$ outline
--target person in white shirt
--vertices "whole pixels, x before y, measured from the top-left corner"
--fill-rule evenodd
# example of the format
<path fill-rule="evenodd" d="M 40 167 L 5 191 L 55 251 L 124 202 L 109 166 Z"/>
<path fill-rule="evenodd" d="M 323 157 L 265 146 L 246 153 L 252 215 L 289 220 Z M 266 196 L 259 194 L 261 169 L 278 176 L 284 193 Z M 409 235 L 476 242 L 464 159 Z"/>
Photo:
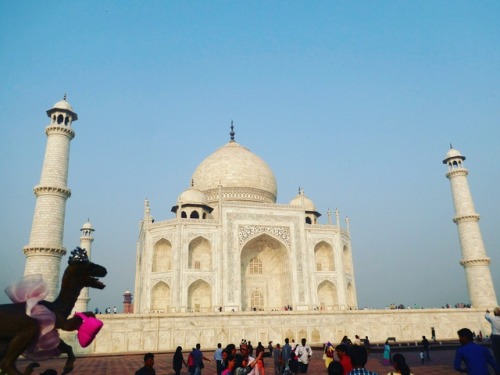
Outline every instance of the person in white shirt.
<path fill-rule="evenodd" d="M 299 372 L 302 373 L 307 373 L 309 359 L 311 358 L 312 354 L 312 350 L 309 345 L 306 344 L 306 339 L 302 338 L 301 342 L 301 346 L 300 344 L 296 347 L 295 353 L 298 358 L 299 366 Z"/>
<path fill-rule="evenodd" d="M 491 338 L 492 348 L 494 355 L 495 361 L 500 364 L 500 307 L 496 307 L 493 312 L 495 316 L 491 316 L 489 310 L 486 311 L 485 318 L 490 324 L 492 328 Z"/>

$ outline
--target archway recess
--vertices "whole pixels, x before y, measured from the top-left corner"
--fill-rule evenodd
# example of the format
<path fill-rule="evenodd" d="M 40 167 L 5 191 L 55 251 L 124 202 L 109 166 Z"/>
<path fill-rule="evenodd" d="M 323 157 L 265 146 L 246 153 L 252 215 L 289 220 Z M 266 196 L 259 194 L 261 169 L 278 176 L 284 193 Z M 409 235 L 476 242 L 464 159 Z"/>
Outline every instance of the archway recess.
<path fill-rule="evenodd" d="M 212 289 L 210 285 L 206 282 L 202 280 L 197 280 L 190 285 L 188 291 L 188 307 L 189 311 L 194 312 L 208 312 L 212 311 Z"/>
<path fill-rule="evenodd" d="M 292 294 L 291 275 L 289 263 L 289 251 L 283 243 L 267 234 L 262 234 L 244 244 L 241 253 L 241 289 L 242 300 L 241 302 L 242 310 L 280 310 L 288 305 L 292 305 Z"/>

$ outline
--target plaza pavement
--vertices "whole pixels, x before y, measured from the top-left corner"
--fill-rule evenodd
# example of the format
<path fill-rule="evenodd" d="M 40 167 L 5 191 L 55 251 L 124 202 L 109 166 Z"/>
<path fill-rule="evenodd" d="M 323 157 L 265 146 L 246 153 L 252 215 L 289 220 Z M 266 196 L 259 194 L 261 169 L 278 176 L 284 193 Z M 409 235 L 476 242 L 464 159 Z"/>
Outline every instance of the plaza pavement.
<path fill-rule="evenodd" d="M 128 354 L 119 356 L 93 356 L 77 358 L 73 375 L 134 375 L 136 370 L 143 365 L 143 354 Z M 404 348 L 400 351 L 406 358 L 411 370 L 414 375 L 435 375 L 458 374 L 452 367 L 455 350 L 451 348 L 436 350 L 431 350 L 431 362 L 420 364 L 419 352 L 417 348 Z M 173 353 L 155 353 L 155 367 L 157 375 L 173 375 L 172 364 Z M 368 369 L 376 372 L 380 375 L 385 375 L 392 370 L 392 367 L 382 365 L 382 351 L 371 352 L 367 366 Z M 313 348 L 313 354 L 309 368 L 308 375 L 327 374 L 322 357 L 321 348 Z M 32 373 L 39 374 L 49 368 L 56 369 L 60 375 L 66 358 L 58 358 L 41 362 L 41 367 Z M 205 368 L 202 372 L 203 375 L 216 375 L 214 360 L 210 363 L 206 362 Z M 265 358 L 265 365 L 266 375 L 274 375 L 274 368 L 271 358 Z M 20 359 L 17 364 L 22 371 L 28 362 Z M 213 351 L 205 351 L 204 356 L 213 359 Z M 398 347 L 392 348 L 392 354 L 398 352 Z M 182 374 L 187 375 L 187 369 L 183 369 Z M 183 353 L 186 360 L 188 353 Z"/>

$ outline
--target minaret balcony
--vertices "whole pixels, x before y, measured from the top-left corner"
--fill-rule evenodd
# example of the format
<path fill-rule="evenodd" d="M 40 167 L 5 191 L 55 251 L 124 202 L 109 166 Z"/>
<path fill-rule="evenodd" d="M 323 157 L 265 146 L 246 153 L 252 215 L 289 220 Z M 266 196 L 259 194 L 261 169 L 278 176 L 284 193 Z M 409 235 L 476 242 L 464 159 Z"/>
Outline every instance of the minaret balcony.
<path fill-rule="evenodd" d="M 57 195 L 63 198 L 69 198 L 71 195 L 71 190 L 67 188 L 61 187 L 56 187 L 46 186 L 36 185 L 34 189 L 34 193 L 37 197 L 41 195 Z"/>

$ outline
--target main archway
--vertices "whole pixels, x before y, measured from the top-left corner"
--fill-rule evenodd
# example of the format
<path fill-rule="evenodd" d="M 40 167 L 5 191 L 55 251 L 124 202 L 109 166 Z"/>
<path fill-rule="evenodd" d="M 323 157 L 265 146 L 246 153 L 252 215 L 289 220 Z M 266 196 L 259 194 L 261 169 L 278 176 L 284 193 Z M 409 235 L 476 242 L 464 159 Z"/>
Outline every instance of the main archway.
<path fill-rule="evenodd" d="M 292 305 L 292 294 L 291 275 L 289 263 L 289 254 L 288 250 L 284 244 L 278 240 L 266 234 L 261 234 L 244 245 L 241 252 L 241 299 L 242 310 L 280 310 L 288 305 Z"/>

